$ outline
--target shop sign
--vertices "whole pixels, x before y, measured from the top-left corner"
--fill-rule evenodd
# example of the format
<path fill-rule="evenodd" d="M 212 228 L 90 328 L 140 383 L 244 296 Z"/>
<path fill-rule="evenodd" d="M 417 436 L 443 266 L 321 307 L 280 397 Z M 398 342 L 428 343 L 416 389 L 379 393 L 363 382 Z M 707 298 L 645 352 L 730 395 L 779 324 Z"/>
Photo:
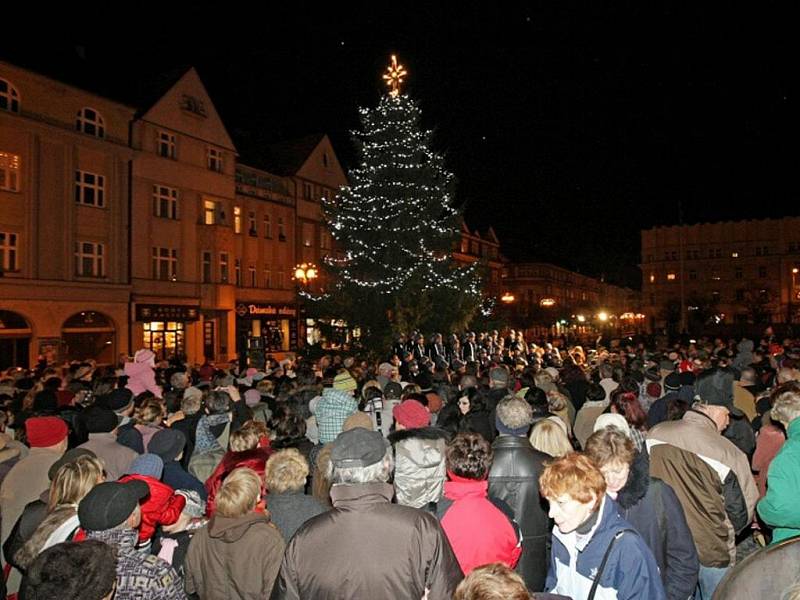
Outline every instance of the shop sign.
<path fill-rule="evenodd" d="M 291 317 L 293 318 L 297 316 L 297 310 L 295 307 L 287 306 L 264 305 L 250 304 L 239 304 L 236 308 L 236 313 L 243 318 L 247 316 L 253 317 L 262 316 L 285 317 Z"/>
<path fill-rule="evenodd" d="M 136 320 L 148 322 L 151 321 L 197 321 L 199 318 L 199 307 L 195 306 L 179 305 L 143 304 L 136 304 Z"/>

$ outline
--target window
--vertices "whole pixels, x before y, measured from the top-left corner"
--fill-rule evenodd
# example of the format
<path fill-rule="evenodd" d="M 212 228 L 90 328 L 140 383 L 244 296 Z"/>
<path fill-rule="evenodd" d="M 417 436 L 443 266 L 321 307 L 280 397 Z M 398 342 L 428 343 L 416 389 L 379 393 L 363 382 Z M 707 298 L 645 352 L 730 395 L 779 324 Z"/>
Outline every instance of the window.
<path fill-rule="evenodd" d="M 172 248 L 157 247 L 153 247 L 152 252 L 152 257 L 153 279 L 177 281 L 177 250 Z"/>
<path fill-rule="evenodd" d="M 720 275 L 719 275 L 718 271 L 714 270 L 713 270 L 711 274 L 711 279 L 714 281 L 720 281 L 721 279 Z"/>
<path fill-rule="evenodd" d="M 0 109 L 6 110 L 15 113 L 19 113 L 19 95 L 15 87 L 7 80 L 0 78 Z"/>
<path fill-rule="evenodd" d="M 313 190 L 312 185 L 308 183 L 304 183 L 303 185 L 304 199 L 309 200 L 313 199 Z"/>
<path fill-rule="evenodd" d="M 211 252 L 205 251 L 202 254 L 202 260 L 201 279 L 202 283 L 211 283 L 212 279 L 212 256 Z"/>
<path fill-rule="evenodd" d="M 672 251 L 671 254 L 671 260 L 673 260 L 673 261 L 678 259 L 678 255 L 677 251 Z"/>
<path fill-rule="evenodd" d="M 314 243 L 314 227 L 312 223 L 304 222 L 302 227 L 303 235 L 303 245 L 306 247 L 313 247 Z"/>
<path fill-rule="evenodd" d="M 277 272 L 277 279 L 276 286 L 279 290 L 284 288 L 284 271 L 281 270 Z"/>
<path fill-rule="evenodd" d="M 264 236 L 267 240 L 272 238 L 272 234 L 271 217 L 269 213 L 265 213 L 263 220 Z"/>
<path fill-rule="evenodd" d="M 81 132 L 100 138 L 104 138 L 104 121 L 101 115 L 96 110 L 86 107 L 80 110 L 76 119 L 76 129 Z"/>
<path fill-rule="evenodd" d="M 15 191 L 19 191 L 19 181 L 20 159 L 18 155 L 0 151 L 0 190 Z"/>
<path fill-rule="evenodd" d="M 653 306 L 656 304 L 655 299 L 655 294 L 650 294 L 650 305 Z"/>
<path fill-rule="evenodd" d="M 667 280 L 672 281 L 674 281 L 676 278 L 676 274 L 674 273 L 668 273 L 667 276 Z"/>
<path fill-rule="evenodd" d="M 326 169 L 329 166 L 329 162 L 327 153 L 323 153 L 322 158 L 323 165 Z"/>
<path fill-rule="evenodd" d="M 767 267 L 765 266 L 759 266 L 758 268 L 758 272 L 759 278 L 763 278 L 762 279 L 767 277 Z"/>
<path fill-rule="evenodd" d="M 235 284 L 238 288 L 242 286 L 241 259 L 235 259 Z"/>
<path fill-rule="evenodd" d="M 460 249 L 461 253 L 466 254 L 468 251 L 468 240 L 462 237 L 460 245 Z"/>
<path fill-rule="evenodd" d="M 256 267 L 253 265 L 249 265 L 248 269 L 249 279 L 249 285 L 254 288 L 257 286 L 256 277 Z"/>
<path fill-rule="evenodd" d="M 207 147 L 207 169 L 221 173 L 223 170 L 223 155 L 222 151 L 216 149 L 211 147 Z"/>
<path fill-rule="evenodd" d="M 477 241 L 473 240 L 470 243 L 470 254 L 471 254 L 475 256 L 479 255 L 479 245 Z"/>
<path fill-rule="evenodd" d="M 153 206 L 154 216 L 171 219 L 178 219 L 177 206 L 177 201 L 178 193 L 176 189 L 160 185 L 153 185 Z"/>
<path fill-rule="evenodd" d="M 718 248 L 718 249 L 715 250 L 714 253 L 715 258 L 721 258 L 722 256 L 722 250 Z"/>
<path fill-rule="evenodd" d="M 739 253 L 735 251 L 731 254 L 732 259 L 733 258 L 737 258 L 739 257 Z"/>
<path fill-rule="evenodd" d="M 331 249 L 331 234 L 325 230 L 320 231 L 320 245 L 321 249 L 326 250 Z"/>
<path fill-rule="evenodd" d="M 745 300 L 745 290 L 743 289 L 737 289 L 735 295 L 735 300 L 741 302 Z"/>
<path fill-rule="evenodd" d="M 713 291 L 711 292 L 712 300 L 714 303 L 719 302 L 721 298 L 721 295 L 719 291 Z"/>
<path fill-rule="evenodd" d="M 77 203 L 101 208 L 105 206 L 104 199 L 104 176 L 89 172 L 79 170 L 75 172 L 75 199 Z"/>
<path fill-rule="evenodd" d="M 18 271 L 18 235 L 14 233 L 0 231 L 0 270 L 5 271 Z"/>
<path fill-rule="evenodd" d="M 278 233 L 279 241 L 286 241 L 286 237 L 284 220 L 283 217 L 278 217 Z"/>
<path fill-rule="evenodd" d="M 157 148 L 157 152 L 159 156 L 171 159 L 176 159 L 176 135 L 163 131 L 158 133 Z"/>
<path fill-rule="evenodd" d="M 742 279 L 743 277 L 743 271 L 742 267 L 736 267 L 734 272 L 735 278 L 736 279 Z"/>
<path fill-rule="evenodd" d="M 79 241 L 75 243 L 75 275 L 85 277 L 105 277 L 104 264 L 104 259 L 105 251 L 104 244 L 91 242 Z"/>
<path fill-rule="evenodd" d="M 234 232 L 240 235 L 242 227 L 241 207 L 235 205 L 234 210 Z"/>
<path fill-rule="evenodd" d="M 271 288 L 272 286 L 271 272 L 269 268 L 265 268 L 267 269 L 264 269 L 264 286 L 267 288 Z"/>
<path fill-rule="evenodd" d="M 256 213 L 251 210 L 248 214 L 248 221 L 249 235 L 253 237 L 257 237 L 256 218 Z"/>
<path fill-rule="evenodd" d="M 203 219 L 204 224 L 209 225 L 214 225 L 218 223 L 219 203 L 212 200 L 204 200 L 204 215 Z"/>
<path fill-rule="evenodd" d="M 689 279 L 692 280 L 697 280 L 697 271 L 695 270 L 689 270 Z"/>
<path fill-rule="evenodd" d="M 228 253 L 224 252 L 220 252 L 220 281 L 223 283 L 227 283 L 229 279 L 229 262 Z"/>

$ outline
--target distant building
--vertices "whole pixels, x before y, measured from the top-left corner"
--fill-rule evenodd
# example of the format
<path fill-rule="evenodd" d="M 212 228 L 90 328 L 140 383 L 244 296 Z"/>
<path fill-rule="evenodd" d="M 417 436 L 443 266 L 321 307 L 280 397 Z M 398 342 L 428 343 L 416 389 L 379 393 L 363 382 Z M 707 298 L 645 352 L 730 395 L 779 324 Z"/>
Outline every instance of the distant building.
<path fill-rule="evenodd" d="M 472 231 L 463 220 L 462 223 L 460 237 L 454 245 L 453 258 L 456 264 L 464 266 L 483 260 L 486 270 L 484 277 L 484 294 L 491 297 L 495 297 L 502 293 L 501 284 L 503 265 L 504 260 L 500 251 L 500 243 L 492 227 L 490 227 L 482 234 L 477 230 Z"/>
<path fill-rule="evenodd" d="M 642 253 L 643 301 L 652 329 L 670 327 L 674 330 L 680 327 L 682 296 L 687 325 L 701 326 L 707 323 L 781 323 L 798 321 L 800 304 L 800 217 L 712 223 L 654 228 L 642 231 Z"/>

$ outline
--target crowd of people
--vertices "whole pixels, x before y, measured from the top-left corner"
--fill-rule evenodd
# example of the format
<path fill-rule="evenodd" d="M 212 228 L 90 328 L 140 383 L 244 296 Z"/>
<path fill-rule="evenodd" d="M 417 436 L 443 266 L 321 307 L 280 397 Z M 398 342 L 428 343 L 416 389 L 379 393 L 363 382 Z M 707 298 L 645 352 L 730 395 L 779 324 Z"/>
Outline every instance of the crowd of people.
<path fill-rule="evenodd" d="M 400 336 L 382 361 L 338 354 L 311 360 L 295 355 L 256 366 L 210 363 L 192 366 L 176 358 L 161 362 L 146 348 L 112 366 L 85 362 L 0 372 L 0 532 L 4 573 L 0 595 L 23 599 L 262 598 L 286 599 L 383 598 L 485 600 L 545 598 L 710 600 L 721 580 L 749 548 L 800 536 L 800 448 L 800 342 L 777 339 L 769 328 L 761 340 L 712 339 L 670 344 L 628 339 L 582 345 L 527 339 L 522 331 Z"/>

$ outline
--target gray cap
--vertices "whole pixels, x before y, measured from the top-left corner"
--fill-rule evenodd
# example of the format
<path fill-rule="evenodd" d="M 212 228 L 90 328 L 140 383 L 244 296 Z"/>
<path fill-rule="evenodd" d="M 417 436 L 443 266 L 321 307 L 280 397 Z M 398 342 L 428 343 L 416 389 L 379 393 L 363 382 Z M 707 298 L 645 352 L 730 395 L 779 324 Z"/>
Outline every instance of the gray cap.
<path fill-rule="evenodd" d="M 384 457 L 389 444 L 380 432 L 368 430 L 364 428 L 358 427 L 348 431 L 342 432 L 333 443 L 331 455 L 331 461 L 335 468 L 367 467 L 378 462 Z"/>

